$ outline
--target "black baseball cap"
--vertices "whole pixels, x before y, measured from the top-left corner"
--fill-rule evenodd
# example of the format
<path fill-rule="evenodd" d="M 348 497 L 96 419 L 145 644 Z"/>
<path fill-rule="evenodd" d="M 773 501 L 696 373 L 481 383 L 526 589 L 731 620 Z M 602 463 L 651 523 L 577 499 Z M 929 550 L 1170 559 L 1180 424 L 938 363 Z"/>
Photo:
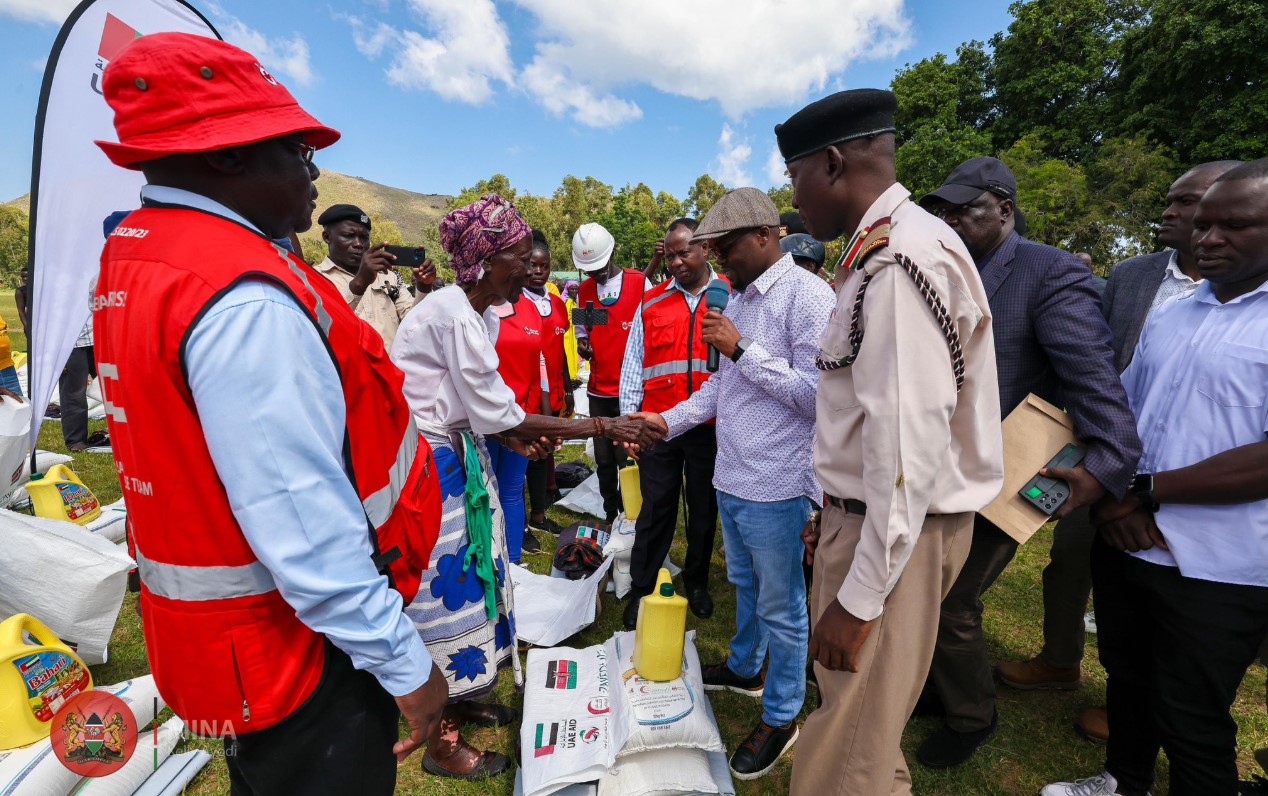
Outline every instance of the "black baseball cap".
<path fill-rule="evenodd" d="M 950 204 L 958 206 L 970 203 L 987 191 L 1017 203 L 1017 182 L 1011 170 L 999 159 L 992 157 L 978 157 L 966 161 L 957 166 L 944 181 L 941 187 L 922 198 L 919 203 L 925 207 L 932 199 L 940 199 Z"/>

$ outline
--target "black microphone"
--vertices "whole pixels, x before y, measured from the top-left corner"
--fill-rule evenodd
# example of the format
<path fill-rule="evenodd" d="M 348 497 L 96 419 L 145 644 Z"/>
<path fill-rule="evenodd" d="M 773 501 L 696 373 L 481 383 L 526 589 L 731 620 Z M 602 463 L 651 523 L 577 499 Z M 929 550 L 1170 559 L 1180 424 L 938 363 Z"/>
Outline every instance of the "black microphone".
<path fill-rule="evenodd" d="M 709 310 L 723 311 L 728 306 L 730 291 L 730 287 L 726 282 L 714 277 L 706 287 L 704 299 L 706 306 Z M 719 351 L 715 346 L 709 344 L 707 358 L 707 370 L 712 373 L 718 371 L 719 365 Z"/>

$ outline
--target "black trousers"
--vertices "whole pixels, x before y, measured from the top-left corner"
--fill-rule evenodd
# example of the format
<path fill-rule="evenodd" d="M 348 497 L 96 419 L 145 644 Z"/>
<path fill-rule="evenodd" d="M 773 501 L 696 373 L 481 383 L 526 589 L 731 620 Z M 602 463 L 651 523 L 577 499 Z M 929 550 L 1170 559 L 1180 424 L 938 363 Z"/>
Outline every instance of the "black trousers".
<path fill-rule="evenodd" d="M 1234 585 L 1183 577 L 1177 568 L 1149 563 L 1109 547 L 1099 536 L 1093 541 L 1092 566 L 1100 659 L 1107 672 L 1107 704 L 1110 728 L 1106 768 L 1119 781 L 1119 794 L 1141 796 L 1152 786 L 1158 751 L 1164 748 L 1170 761 L 1170 796 L 1237 796 L 1236 744 L 1237 727 L 1229 712 L 1239 687 L 1268 630 L 1268 587 Z"/>
<path fill-rule="evenodd" d="M 548 507 L 547 500 L 549 469 L 552 463 L 551 459 L 530 460 L 526 473 L 526 483 L 530 506 L 530 514 L 544 513 Z"/>
<path fill-rule="evenodd" d="M 59 403 L 61 411 L 63 437 L 67 448 L 86 442 L 88 435 L 88 412 L 86 391 L 88 379 L 95 374 L 94 347 L 74 347 L 59 380 Z"/>
<path fill-rule="evenodd" d="M 980 515 L 975 515 L 970 553 L 952 588 L 942 602 L 936 646 L 926 688 L 934 690 L 945 708 L 947 725 L 959 732 L 971 732 L 988 728 L 995 712 L 996 694 L 993 672 L 981 623 L 984 607 L 981 599 L 1015 555 L 1018 543 Z"/>
<path fill-rule="evenodd" d="M 603 500 L 605 512 L 609 521 L 623 508 L 619 492 L 618 471 L 618 464 L 626 458 L 624 448 L 620 448 L 613 442 L 605 438 L 595 438 L 594 443 L 595 458 L 600 490 Z M 589 394 L 590 417 L 620 417 L 619 397 L 601 397 Z"/>
<path fill-rule="evenodd" d="M 395 701 L 368 672 L 355 670 L 348 656 L 327 641 L 325 670 L 317 689 L 295 713 L 270 728 L 224 740 L 232 796 L 288 796 L 298 794 L 317 796 L 390 796 L 395 788 L 397 764 L 391 749 L 398 738 L 399 712 Z"/>
<path fill-rule="evenodd" d="M 715 542 L 718 514 L 716 493 L 712 483 L 717 449 L 714 425 L 700 425 L 671 440 L 662 441 L 650 450 L 640 454 L 639 465 L 642 505 L 636 525 L 636 532 L 631 561 L 632 594 L 636 599 L 651 593 L 655 586 L 657 574 L 671 548 L 677 524 L 678 506 L 685 475 L 687 514 L 686 530 L 687 550 L 682 581 L 687 590 L 707 588 L 710 562 Z"/>

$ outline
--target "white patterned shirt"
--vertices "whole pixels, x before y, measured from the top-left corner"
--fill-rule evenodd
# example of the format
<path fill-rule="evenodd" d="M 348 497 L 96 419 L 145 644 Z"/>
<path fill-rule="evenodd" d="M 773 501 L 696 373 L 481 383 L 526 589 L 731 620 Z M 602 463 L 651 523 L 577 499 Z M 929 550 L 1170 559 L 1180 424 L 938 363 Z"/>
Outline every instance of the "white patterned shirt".
<path fill-rule="evenodd" d="M 836 303 L 830 285 L 796 265 L 790 255 L 785 255 L 742 292 L 732 294 L 724 313 L 752 343 L 736 363 L 722 356 L 719 369 L 693 396 L 663 414 L 671 438 L 715 417 L 718 449 L 713 483 L 717 490 L 754 502 L 772 502 L 805 496 L 821 505 L 824 493 L 814 474 L 811 449 L 814 438 L 818 373 L 814 362 L 820 336 Z"/>
<path fill-rule="evenodd" d="M 1161 305 L 1174 296 L 1191 294 L 1204 280 L 1193 280 L 1179 268 L 1177 252 L 1173 250 L 1162 280 L 1152 301 L 1148 315 L 1152 315 Z"/>

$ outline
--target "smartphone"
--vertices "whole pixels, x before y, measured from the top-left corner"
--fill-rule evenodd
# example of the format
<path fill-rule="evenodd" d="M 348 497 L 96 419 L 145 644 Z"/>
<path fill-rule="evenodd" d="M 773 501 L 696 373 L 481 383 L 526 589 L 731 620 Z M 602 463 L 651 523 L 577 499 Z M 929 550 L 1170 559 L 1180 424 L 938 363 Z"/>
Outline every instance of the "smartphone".
<path fill-rule="evenodd" d="M 421 266 L 427 258 L 426 249 L 422 247 L 415 247 L 392 245 L 387 245 L 384 250 L 396 257 L 395 266 L 402 267 L 416 268 Z"/>

